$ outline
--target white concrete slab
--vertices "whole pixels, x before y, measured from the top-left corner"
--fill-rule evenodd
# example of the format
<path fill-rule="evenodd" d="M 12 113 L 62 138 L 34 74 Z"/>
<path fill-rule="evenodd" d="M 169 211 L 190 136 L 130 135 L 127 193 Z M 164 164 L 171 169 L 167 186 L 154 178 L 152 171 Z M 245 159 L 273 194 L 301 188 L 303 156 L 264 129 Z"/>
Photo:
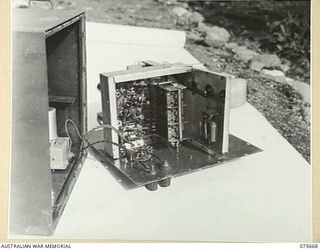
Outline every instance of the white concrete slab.
<path fill-rule="evenodd" d="M 173 179 L 170 188 L 161 188 L 156 192 L 149 192 L 144 187 L 126 191 L 100 163 L 91 158 L 87 159 L 53 237 L 62 239 L 115 239 L 138 240 L 242 241 L 280 242 L 284 241 L 311 242 L 311 168 L 292 146 L 276 131 L 260 113 L 248 104 L 231 111 L 231 133 L 265 150 L 259 153 L 236 160 L 230 163 Z M 125 44 L 101 42 L 104 34 L 108 34 L 108 25 L 89 24 L 88 33 L 94 32 L 96 41 L 88 39 L 87 49 L 88 75 L 89 127 L 96 126 L 95 112 L 100 110 L 100 93 L 95 89 L 99 79 L 98 74 L 102 72 L 124 69 L 126 65 L 144 59 L 173 62 L 196 63 L 199 62 L 180 46 L 167 48 L 163 47 L 138 45 L 133 42 Z M 143 30 L 144 35 L 148 37 L 148 30 Z"/>

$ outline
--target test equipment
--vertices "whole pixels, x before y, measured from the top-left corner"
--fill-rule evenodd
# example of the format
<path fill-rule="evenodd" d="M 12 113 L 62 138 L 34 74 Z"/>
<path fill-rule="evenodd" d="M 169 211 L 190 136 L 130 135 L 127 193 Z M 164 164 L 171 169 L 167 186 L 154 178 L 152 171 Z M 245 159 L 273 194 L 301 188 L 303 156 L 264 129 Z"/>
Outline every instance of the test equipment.
<path fill-rule="evenodd" d="M 138 186 L 145 186 L 150 190 L 157 190 L 158 184 L 163 187 L 169 186 L 173 177 L 214 166 L 233 159 L 260 151 L 256 147 L 234 136 L 229 134 L 230 91 L 233 77 L 226 74 L 212 72 L 208 70 L 182 64 L 159 64 L 148 61 L 133 69 L 100 74 L 100 85 L 102 105 L 102 113 L 98 114 L 99 123 L 104 125 L 104 145 L 103 149 L 96 147 L 99 155 L 104 154 L 104 160 L 118 169 L 131 181 Z"/>
<path fill-rule="evenodd" d="M 159 64 L 148 60 L 126 70 L 100 74 L 99 88 L 101 92 L 102 112 L 97 115 L 99 125 L 87 132 L 86 60 L 85 53 L 85 14 L 81 12 L 28 9 L 16 9 L 13 13 L 12 149 L 10 200 L 10 234 L 52 235 L 80 172 L 88 148 L 102 163 L 113 167 L 136 187 L 144 186 L 151 191 L 157 190 L 158 186 L 167 187 L 171 185 L 171 178 L 221 164 L 230 160 L 260 151 L 258 148 L 234 136 L 229 133 L 230 92 L 233 77 L 226 74 L 212 72 L 205 69 L 183 64 Z"/>

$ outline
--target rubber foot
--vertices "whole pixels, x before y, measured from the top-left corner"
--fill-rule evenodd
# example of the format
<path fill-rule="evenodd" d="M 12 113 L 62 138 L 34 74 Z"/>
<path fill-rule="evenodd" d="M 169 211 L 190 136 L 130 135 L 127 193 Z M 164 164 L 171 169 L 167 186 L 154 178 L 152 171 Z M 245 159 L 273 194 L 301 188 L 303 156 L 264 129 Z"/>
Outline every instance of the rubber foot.
<path fill-rule="evenodd" d="M 158 182 L 159 186 L 164 187 L 169 187 L 171 184 L 171 178 L 168 178 L 164 179 Z"/>
<path fill-rule="evenodd" d="M 146 189 L 148 189 L 150 191 L 156 191 L 158 188 L 158 183 L 156 182 L 152 182 L 154 183 L 150 183 L 145 185 Z"/>

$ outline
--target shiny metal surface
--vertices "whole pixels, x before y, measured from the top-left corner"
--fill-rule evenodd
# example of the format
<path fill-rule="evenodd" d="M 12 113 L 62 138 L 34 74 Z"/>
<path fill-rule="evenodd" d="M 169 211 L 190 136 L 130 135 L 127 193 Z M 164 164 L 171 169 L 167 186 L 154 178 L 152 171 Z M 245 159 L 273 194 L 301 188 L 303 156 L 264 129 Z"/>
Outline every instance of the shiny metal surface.
<path fill-rule="evenodd" d="M 120 171 L 122 175 L 118 173 L 113 173 L 114 177 L 122 184 L 126 186 L 126 188 L 130 189 L 138 186 L 142 186 L 168 178 L 175 177 L 212 167 L 218 166 L 241 157 L 256 153 L 262 150 L 232 135 L 230 135 L 230 149 L 228 153 L 225 153 L 223 159 L 219 159 L 215 156 L 211 155 L 188 142 L 183 142 L 179 150 L 179 151 L 160 143 L 154 146 L 156 151 L 153 153 L 163 160 L 165 160 L 169 163 L 169 167 L 163 169 L 163 167 L 158 159 L 151 161 L 144 162 L 144 167 L 138 162 L 131 164 L 121 159 L 113 160 L 111 157 L 104 153 L 103 146 L 103 142 L 97 143 L 93 145 L 92 152 L 105 166 L 110 166 Z M 89 141 L 92 143 L 101 139 L 102 134 L 100 130 L 91 134 Z M 151 165 L 155 165 L 155 172 L 151 173 L 144 169 L 145 166 L 150 167 Z"/>
<path fill-rule="evenodd" d="M 192 82 L 197 85 L 197 89 L 193 91 L 186 91 L 184 97 L 184 101 L 187 105 L 185 108 L 185 120 L 189 122 L 185 126 L 184 132 L 186 137 L 189 137 L 200 142 L 201 140 L 199 136 L 199 121 L 201 121 L 201 111 L 205 111 L 207 107 L 218 110 L 219 115 L 216 122 L 218 129 L 217 133 L 218 135 L 214 144 L 209 148 L 220 154 L 228 152 L 229 148 L 229 126 L 230 94 L 230 84 L 231 76 L 210 71 L 194 69 L 191 73 L 178 75 L 177 78 L 182 82 Z M 223 100 L 221 101 L 217 101 L 203 97 L 202 95 L 194 94 L 194 91 L 200 91 L 204 92 L 207 86 L 211 86 L 214 91 L 217 100 Z"/>
<path fill-rule="evenodd" d="M 100 74 L 100 78 L 102 109 L 104 124 L 108 124 L 118 129 L 118 117 L 116 89 L 126 85 L 128 82 L 150 80 L 149 86 L 154 82 L 158 84 L 157 80 L 161 77 L 166 77 L 171 76 L 186 88 L 183 92 L 183 103 L 186 107 L 184 109 L 184 137 L 193 139 L 202 143 L 203 141 L 199 134 L 199 122 L 203 111 L 208 110 L 214 111 L 217 115 L 217 138 L 212 146 L 207 143 L 209 148 L 220 154 L 228 152 L 229 134 L 230 87 L 230 83 L 232 76 L 195 68 L 181 64 L 173 64 L 171 65 L 158 65 Z M 111 144 L 105 144 L 105 151 L 116 160 L 119 156 L 119 149 L 115 146 Z M 109 129 L 105 129 L 105 138 L 108 138 L 118 144 L 118 135 Z M 206 96 L 206 89 L 209 87 L 214 90 L 213 97 Z M 150 96 L 150 102 L 152 106 L 155 99 L 159 99 L 155 96 Z M 182 139 L 182 121 L 179 129 Z"/>
<path fill-rule="evenodd" d="M 116 128 L 118 128 L 117 112 L 116 102 L 116 98 L 115 94 L 116 92 L 116 88 L 114 80 L 112 77 L 107 78 L 103 77 L 100 77 L 101 85 L 101 97 L 102 97 L 101 101 L 103 108 L 103 120 L 104 124 L 109 124 Z M 119 148 L 112 144 L 106 144 L 104 148 L 106 152 L 114 158 L 119 158 Z M 109 129 L 105 129 L 104 132 L 104 136 L 108 138 L 112 138 L 112 142 L 119 143 L 118 134 L 114 131 Z"/>
<path fill-rule="evenodd" d="M 149 190 L 156 190 L 156 185 L 150 185 L 170 178 L 189 173 L 220 164 L 226 161 L 259 151 L 259 149 L 229 134 L 230 89 L 231 75 L 223 74 L 196 68 L 181 64 L 172 64 L 174 65 L 150 66 L 100 74 L 103 118 L 103 124 L 111 125 L 117 129 L 124 139 L 109 128 L 105 128 L 104 134 L 100 139 L 105 137 L 104 149 L 99 149 L 97 144 L 92 149 L 96 155 L 100 157 L 102 161 L 114 166 L 133 183 L 137 186 L 145 185 Z M 127 143 L 119 142 L 119 136 L 124 140 L 131 140 L 132 146 Z M 173 92 L 177 88 L 181 94 Z M 132 143 L 137 142 L 141 144 Z"/>

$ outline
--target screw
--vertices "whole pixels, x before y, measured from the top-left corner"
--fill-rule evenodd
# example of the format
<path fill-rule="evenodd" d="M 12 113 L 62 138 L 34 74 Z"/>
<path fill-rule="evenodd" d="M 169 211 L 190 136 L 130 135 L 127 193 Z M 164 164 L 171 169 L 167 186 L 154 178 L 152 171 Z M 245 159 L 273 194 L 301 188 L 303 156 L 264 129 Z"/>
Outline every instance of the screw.
<path fill-rule="evenodd" d="M 150 167 L 149 173 L 152 175 L 155 175 L 156 173 L 155 165 L 153 163 Z"/>
<path fill-rule="evenodd" d="M 162 167 L 165 168 L 171 167 L 170 166 L 167 160 L 164 160 Z"/>

